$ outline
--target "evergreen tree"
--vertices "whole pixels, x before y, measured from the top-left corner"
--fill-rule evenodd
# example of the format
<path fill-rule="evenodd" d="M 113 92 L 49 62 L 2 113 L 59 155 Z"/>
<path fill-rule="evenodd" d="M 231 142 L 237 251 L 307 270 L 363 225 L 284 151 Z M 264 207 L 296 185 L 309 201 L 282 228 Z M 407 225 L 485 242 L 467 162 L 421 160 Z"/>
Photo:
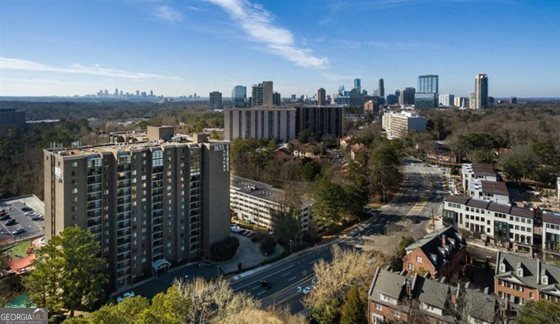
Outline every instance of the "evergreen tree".
<path fill-rule="evenodd" d="M 97 256 L 100 249 L 99 244 L 94 238 L 92 233 L 77 227 L 69 227 L 58 235 L 52 238 L 42 250 L 35 264 L 35 270 L 25 279 L 24 284 L 30 299 L 40 307 L 46 307 L 52 312 L 58 312 L 64 309 L 69 310 L 72 317 L 75 310 L 91 306 L 99 299 L 105 288 L 106 278 L 103 272 L 104 259 Z"/>
<path fill-rule="evenodd" d="M 342 324 L 358 324 L 367 323 L 367 318 L 365 312 L 365 305 L 360 295 L 360 292 L 357 286 L 353 286 L 350 290 L 347 295 L 342 309 L 341 321 L 339 322 Z"/>
<path fill-rule="evenodd" d="M 535 302 L 531 301 L 521 307 L 518 312 L 518 315 L 515 319 L 515 323 L 521 324 L 544 323 L 560 323 L 560 304 L 551 301 L 541 300 L 542 301 Z"/>

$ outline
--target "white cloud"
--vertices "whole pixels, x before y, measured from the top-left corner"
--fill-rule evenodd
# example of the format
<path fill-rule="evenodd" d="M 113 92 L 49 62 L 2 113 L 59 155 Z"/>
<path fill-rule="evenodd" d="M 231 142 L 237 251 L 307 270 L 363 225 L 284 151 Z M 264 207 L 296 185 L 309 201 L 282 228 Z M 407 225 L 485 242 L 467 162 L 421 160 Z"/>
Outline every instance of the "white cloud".
<path fill-rule="evenodd" d="M 295 45 L 293 34 L 289 30 L 274 25 L 271 14 L 258 4 L 252 3 L 247 0 L 206 0 L 209 2 L 219 6 L 227 12 L 253 40 L 265 44 L 267 49 L 271 52 L 299 66 L 321 69 L 325 68 L 328 62 L 328 58 L 314 56 L 310 49 L 300 48 Z"/>
<path fill-rule="evenodd" d="M 173 23 L 182 21 L 183 17 L 181 13 L 170 7 L 165 5 L 156 8 L 154 15 L 155 16 L 160 19 L 168 22 L 172 22 Z"/>
<path fill-rule="evenodd" d="M 102 67 L 97 64 L 93 66 L 86 66 L 79 64 L 74 64 L 69 67 L 59 67 L 47 65 L 40 63 L 21 59 L 4 57 L 0 56 L 0 70 L 19 70 L 24 71 L 47 72 L 74 74 L 82 74 L 129 79 L 157 79 L 180 80 L 182 78 L 175 76 L 167 76 L 155 74 L 138 72 L 131 72 L 127 71 Z"/>

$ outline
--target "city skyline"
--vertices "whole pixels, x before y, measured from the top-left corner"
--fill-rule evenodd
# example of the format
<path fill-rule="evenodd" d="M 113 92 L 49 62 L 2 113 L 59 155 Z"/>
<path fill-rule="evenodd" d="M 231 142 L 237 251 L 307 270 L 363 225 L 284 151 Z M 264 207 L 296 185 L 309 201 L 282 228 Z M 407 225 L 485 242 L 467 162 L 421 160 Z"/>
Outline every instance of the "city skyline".
<path fill-rule="evenodd" d="M 372 94 L 380 78 L 384 78 L 386 94 L 415 85 L 418 75 L 437 74 L 440 78 L 440 92 L 466 96 L 474 92 L 472 77 L 479 73 L 488 74 L 492 80 L 489 96 L 498 97 L 560 97 L 560 43 L 552 41 L 560 32 L 560 2 L 542 1 L 535 5 L 529 1 L 419 0 L 342 2 L 337 0 L 296 2 L 267 2 L 232 0 L 193 0 L 188 1 L 120 1 L 104 7 L 95 3 L 62 1 L 48 2 L 4 2 L 0 13 L 2 46 L 0 50 L 0 96 L 64 96 L 94 94 L 97 89 L 150 89 L 165 96 L 182 96 L 192 93 L 206 94 L 215 90 L 229 94 L 235 85 L 250 86 L 263 80 L 274 80 L 276 90 L 286 98 L 291 94 L 314 95 L 319 88 L 325 88 L 328 95 L 335 93 L 339 85 L 352 86 L 354 79 L 361 78 L 361 87 Z M 348 20 L 359 15 L 373 15 L 375 19 Z M 409 30 L 425 30 L 421 38 Z"/>

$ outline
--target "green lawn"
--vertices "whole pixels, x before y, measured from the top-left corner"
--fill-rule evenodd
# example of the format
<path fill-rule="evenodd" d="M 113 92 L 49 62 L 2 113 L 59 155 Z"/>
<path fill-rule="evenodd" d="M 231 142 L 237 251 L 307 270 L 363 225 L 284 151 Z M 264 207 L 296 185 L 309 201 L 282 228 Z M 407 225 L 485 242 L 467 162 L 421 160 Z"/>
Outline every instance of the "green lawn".
<path fill-rule="evenodd" d="M 17 254 L 21 257 L 24 257 L 28 255 L 26 253 L 31 244 L 31 241 L 23 241 L 17 243 L 8 250 L 12 258 L 17 258 Z"/>

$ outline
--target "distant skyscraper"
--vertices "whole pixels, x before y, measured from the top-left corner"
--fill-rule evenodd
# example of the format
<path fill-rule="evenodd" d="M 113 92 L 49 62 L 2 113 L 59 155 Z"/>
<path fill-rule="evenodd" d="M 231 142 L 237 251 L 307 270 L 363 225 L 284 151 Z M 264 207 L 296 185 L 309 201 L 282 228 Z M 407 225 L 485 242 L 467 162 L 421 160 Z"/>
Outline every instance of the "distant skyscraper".
<path fill-rule="evenodd" d="M 273 105 L 278 106 L 282 105 L 281 104 L 281 97 L 280 93 L 276 92 L 274 92 L 273 95 Z"/>
<path fill-rule="evenodd" d="M 439 79 L 438 75 L 422 75 L 418 77 L 418 93 L 427 94 L 435 94 L 439 93 Z"/>
<path fill-rule="evenodd" d="M 222 93 L 217 91 L 212 91 L 214 92 L 210 92 L 209 97 L 209 104 L 211 109 L 221 109 L 223 108 L 222 99 Z"/>
<path fill-rule="evenodd" d="M 396 89 L 394 95 L 395 93 L 396 98 L 399 99 L 400 97 L 401 91 L 398 89 Z"/>
<path fill-rule="evenodd" d="M 319 88 L 317 94 L 317 104 L 318 106 L 322 106 L 325 105 L 326 99 L 326 92 L 324 88 Z"/>
<path fill-rule="evenodd" d="M 453 94 L 439 94 L 439 104 L 440 106 L 449 107 L 454 105 L 454 100 L 455 98 Z"/>
<path fill-rule="evenodd" d="M 469 109 L 477 109 L 476 106 L 476 95 L 475 93 L 471 93 L 470 95 L 469 102 Z"/>
<path fill-rule="evenodd" d="M 261 106 L 266 106 L 270 107 L 273 106 L 273 81 L 263 81 L 261 84 L 253 85 L 252 90 L 252 107 Z"/>
<path fill-rule="evenodd" d="M 415 92 L 416 94 L 415 88 L 411 87 L 407 87 L 400 93 L 399 104 L 402 105 L 414 105 L 415 103 Z"/>
<path fill-rule="evenodd" d="M 245 108 L 247 105 L 247 88 L 244 86 L 238 85 L 233 88 L 232 93 L 232 103 L 234 108 Z"/>
<path fill-rule="evenodd" d="M 116 88 L 114 94 L 116 96 L 118 96 L 119 92 L 118 88 Z"/>
<path fill-rule="evenodd" d="M 345 89 L 346 88 L 342 85 L 340 85 L 338 89 L 338 94 L 342 96 L 343 94 L 344 96 Z"/>
<path fill-rule="evenodd" d="M 361 79 L 357 78 L 355 79 L 354 80 L 354 89 L 357 89 L 358 92 L 361 92 Z"/>
<path fill-rule="evenodd" d="M 378 86 L 377 93 L 378 96 L 383 97 L 385 96 L 384 87 L 384 81 L 381 77 L 378 82 Z"/>
<path fill-rule="evenodd" d="M 154 95 L 153 90 L 150 90 L 150 97 L 153 97 Z M 121 90 L 121 92 L 122 92 L 122 91 Z"/>
<path fill-rule="evenodd" d="M 397 104 L 399 99 L 395 94 L 388 94 L 386 98 L 386 102 L 388 105 Z"/>
<path fill-rule="evenodd" d="M 484 109 L 488 108 L 489 104 L 488 95 L 488 76 L 485 74 L 477 74 L 475 77 L 475 91 L 474 96 L 475 102 L 473 106 L 474 109 Z"/>

